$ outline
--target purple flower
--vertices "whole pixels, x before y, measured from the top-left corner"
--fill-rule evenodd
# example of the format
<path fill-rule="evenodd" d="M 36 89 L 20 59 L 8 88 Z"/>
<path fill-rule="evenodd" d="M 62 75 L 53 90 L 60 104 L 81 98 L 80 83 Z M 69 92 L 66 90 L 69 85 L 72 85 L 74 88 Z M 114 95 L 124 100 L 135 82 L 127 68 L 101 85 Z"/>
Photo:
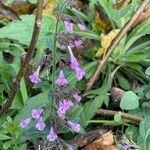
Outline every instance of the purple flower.
<path fill-rule="evenodd" d="M 63 100 L 59 102 L 58 110 L 57 111 L 58 115 L 61 119 L 65 119 L 65 113 L 74 106 L 74 105 L 72 101 L 63 99 Z"/>
<path fill-rule="evenodd" d="M 33 109 L 31 114 L 32 116 L 32 118 L 37 119 L 39 119 L 42 113 L 43 113 L 43 109 Z"/>
<path fill-rule="evenodd" d="M 37 129 L 41 131 L 43 131 L 44 130 L 46 126 L 44 122 L 43 121 L 42 117 L 41 116 L 36 125 L 36 127 Z"/>
<path fill-rule="evenodd" d="M 83 41 L 80 39 L 78 39 L 74 41 L 75 45 L 78 47 L 82 45 Z"/>
<path fill-rule="evenodd" d="M 76 93 L 74 95 L 73 93 L 73 97 L 77 100 L 76 101 L 80 102 L 81 100 L 81 96 Z"/>
<path fill-rule="evenodd" d="M 119 144 L 120 149 L 123 150 L 129 150 L 127 149 L 131 147 L 130 146 L 126 144 Z"/>
<path fill-rule="evenodd" d="M 57 112 L 59 117 L 63 120 L 65 119 L 65 113 L 63 113 L 59 108 Z"/>
<path fill-rule="evenodd" d="M 27 119 L 21 121 L 20 124 L 21 128 L 27 128 L 30 122 L 31 122 L 31 118 L 27 118 Z"/>
<path fill-rule="evenodd" d="M 83 25 L 79 23 L 77 25 L 80 30 L 84 32 L 85 30 L 86 32 L 86 27 Z"/>
<path fill-rule="evenodd" d="M 69 82 L 65 79 L 64 74 L 62 70 L 60 70 L 60 73 L 58 78 L 56 79 L 55 84 L 61 86 L 66 86 L 68 83 Z"/>
<path fill-rule="evenodd" d="M 80 81 L 78 80 L 82 80 L 82 79 L 85 75 L 85 71 L 82 69 L 78 67 L 75 69 L 75 71 L 77 80 Z"/>
<path fill-rule="evenodd" d="M 39 76 L 40 66 L 39 66 L 37 70 L 31 75 L 30 74 L 29 78 L 31 82 L 36 84 L 40 82 L 41 81 Z"/>
<path fill-rule="evenodd" d="M 70 127 L 76 132 L 80 132 L 81 126 L 80 128 L 80 124 L 69 121 L 67 121 Z"/>
<path fill-rule="evenodd" d="M 76 47 L 71 43 L 70 43 L 67 45 L 71 48 L 72 48 Z"/>
<path fill-rule="evenodd" d="M 47 137 L 48 140 L 52 142 L 56 140 L 58 137 L 56 133 L 55 134 L 54 130 L 52 126 L 51 129 Z"/>
<path fill-rule="evenodd" d="M 73 54 L 71 49 L 69 45 L 68 47 L 70 55 L 71 63 L 71 69 L 75 70 L 78 66 L 79 68 L 79 63 Z"/>
<path fill-rule="evenodd" d="M 64 24 L 67 32 L 72 33 L 73 33 L 73 24 L 67 21 L 64 21 Z"/>

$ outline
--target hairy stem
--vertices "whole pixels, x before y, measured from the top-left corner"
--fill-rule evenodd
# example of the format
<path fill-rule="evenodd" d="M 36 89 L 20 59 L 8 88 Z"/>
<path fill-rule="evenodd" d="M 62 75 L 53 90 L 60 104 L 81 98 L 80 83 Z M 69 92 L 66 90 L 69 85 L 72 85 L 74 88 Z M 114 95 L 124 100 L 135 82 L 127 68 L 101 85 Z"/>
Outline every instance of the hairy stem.
<path fill-rule="evenodd" d="M 86 91 L 90 90 L 96 81 L 98 80 L 99 76 L 107 62 L 110 56 L 114 50 L 115 48 L 123 37 L 128 31 L 132 26 L 135 21 L 144 9 L 148 4 L 149 2 L 150 4 L 150 0 L 147 0 L 143 1 L 143 2 L 137 11 L 129 21 L 121 30 L 114 40 L 112 41 L 110 46 L 107 51 L 107 53 L 103 60 L 99 62 L 99 63 L 95 72 L 91 79 L 90 79 L 88 83 L 85 91 Z"/>
<path fill-rule="evenodd" d="M 3 107 L 0 111 L 0 116 L 6 112 L 8 111 L 8 110 L 11 106 L 15 96 L 19 88 L 20 83 L 22 78 L 26 72 L 29 65 L 30 61 L 32 58 L 35 51 L 36 45 L 39 35 L 40 29 L 42 22 L 42 12 L 43 0 L 38 0 L 37 5 L 37 10 L 35 20 L 34 28 L 33 32 L 32 37 L 28 51 L 24 60 L 22 63 L 20 70 L 19 69 L 18 73 L 13 81 L 12 86 L 10 91 L 6 102 Z"/>

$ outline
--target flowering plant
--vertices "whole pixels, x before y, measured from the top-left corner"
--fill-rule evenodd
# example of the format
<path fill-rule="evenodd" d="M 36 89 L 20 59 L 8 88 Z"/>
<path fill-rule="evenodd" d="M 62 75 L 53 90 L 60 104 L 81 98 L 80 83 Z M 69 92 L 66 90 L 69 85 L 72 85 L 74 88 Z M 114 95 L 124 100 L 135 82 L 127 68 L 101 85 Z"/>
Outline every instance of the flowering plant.
<path fill-rule="evenodd" d="M 22 118 L 21 122 L 20 123 L 21 128 L 23 128 L 27 129 L 29 125 L 33 123 L 34 121 L 35 127 L 36 129 L 40 131 L 46 131 L 47 133 L 46 137 L 49 142 L 54 142 L 60 139 L 59 134 L 60 128 L 64 127 L 70 128 L 72 132 L 82 133 L 82 129 L 80 124 L 77 120 L 73 120 L 67 116 L 68 111 L 69 111 L 77 106 L 80 102 L 82 98 L 81 98 L 79 90 L 71 86 L 65 75 L 64 71 L 67 66 L 71 72 L 74 72 L 77 81 L 79 81 L 83 79 L 86 75 L 86 73 L 84 69 L 80 66 L 80 63 L 78 59 L 74 54 L 73 49 L 75 48 L 82 47 L 83 41 L 81 37 L 75 33 L 73 27 L 76 26 L 83 32 L 85 32 L 87 27 L 80 22 L 78 20 L 75 16 L 65 16 L 64 13 L 62 15 L 62 11 L 67 7 L 72 8 L 75 4 L 77 8 L 77 3 L 73 3 L 72 5 L 66 1 L 62 4 L 62 6 L 61 10 L 57 11 L 56 15 L 57 15 L 56 29 L 54 37 L 54 49 L 52 52 L 52 56 L 51 60 L 53 64 L 52 75 L 52 86 L 49 93 L 52 98 L 52 101 L 46 106 L 32 109 L 31 114 L 28 118 Z M 32 83 L 36 85 L 41 84 L 42 80 L 40 76 L 40 70 L 47 65 L 45 65 L 47 58 L 44 62 L 45 57 L 44 56 L 38 66 L 36 71 L 29 75 L 29 79 Z M 66 65 L 64 67 L 62 61 L 66 62 L 66 59 L 57 62 L 56 58 L 57 52 L 56 46 L 56 42 L 58 42 L 60 48 L 64 50 L 65 49 L 66 50 L 69 57 L 69 60 Z M 64 32 L 59 32 L 59 25 L 62 21 L 64 27 L 66 31 Z M 48 122 L 48 126 L 45 119 L 45 114 L 47 111 L 49 112 L 50 122 Z M 58 68 L 56 68 L 56 65 L 58 65 Z M 56 70 L 58 70 L 58 74 Z M 61 119 L 61 124 L 60 122 Z"/>

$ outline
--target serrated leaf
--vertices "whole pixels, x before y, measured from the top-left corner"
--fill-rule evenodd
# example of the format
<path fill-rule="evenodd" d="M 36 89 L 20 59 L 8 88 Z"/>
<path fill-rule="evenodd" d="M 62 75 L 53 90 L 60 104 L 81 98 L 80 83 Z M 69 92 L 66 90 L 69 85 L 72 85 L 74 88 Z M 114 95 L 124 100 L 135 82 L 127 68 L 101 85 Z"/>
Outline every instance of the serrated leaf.
<path fill-rule="evenodd" d="M 137 109 L 139 106 L 139 97 L 132 91 L 127 91 L 129 92 L 125 92 L 125 93 L 121 99 L 120 106 L 121 109 L 128 110 Z"/>

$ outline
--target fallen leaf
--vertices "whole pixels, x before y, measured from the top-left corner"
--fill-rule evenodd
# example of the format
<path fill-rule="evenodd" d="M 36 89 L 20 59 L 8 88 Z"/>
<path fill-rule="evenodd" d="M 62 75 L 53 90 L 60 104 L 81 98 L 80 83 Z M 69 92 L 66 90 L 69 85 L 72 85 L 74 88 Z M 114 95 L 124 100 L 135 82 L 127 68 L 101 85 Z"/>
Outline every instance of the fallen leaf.
<path fill-rule="evenodd" d="M 54 14 L 53 10 L 57 0 L 49 0 L 43 11 L 43 16 L 54 16 Z"/>
<path fill-rule="evenodd" d="M 99 5 L 100 6 L 95 5 L 95 24 L 98 29 L 103 29 L 105 31 L 110 31 L 112 28 L 111 23 L 108 16 L 107 15 L 103 10 L 101 6 Z"/>
<path fill-rule="evenodd" d="M 102 47 L 98 49 L 97 54 L 96 52 L 96 57 L 100 57 L 104 54 L 105 54 L 112 41 L 117 35 L 120 31 L 120 29 L 113 29 L 113 30 L 108 33 L 109 34 L 104 34 L 102 33 L 100 37 L 101 45 Z"/>
<path fill-rule="evenodd" d="M 85 147 L 83 150 L 117 150 L 117 148 L 114 144 L 113 146 L 114 142 L 113 135 L 112 131 L 108 131 L 110 132 L 105 133 L 101 136 L 98 138 L 93 142 Z"/>

